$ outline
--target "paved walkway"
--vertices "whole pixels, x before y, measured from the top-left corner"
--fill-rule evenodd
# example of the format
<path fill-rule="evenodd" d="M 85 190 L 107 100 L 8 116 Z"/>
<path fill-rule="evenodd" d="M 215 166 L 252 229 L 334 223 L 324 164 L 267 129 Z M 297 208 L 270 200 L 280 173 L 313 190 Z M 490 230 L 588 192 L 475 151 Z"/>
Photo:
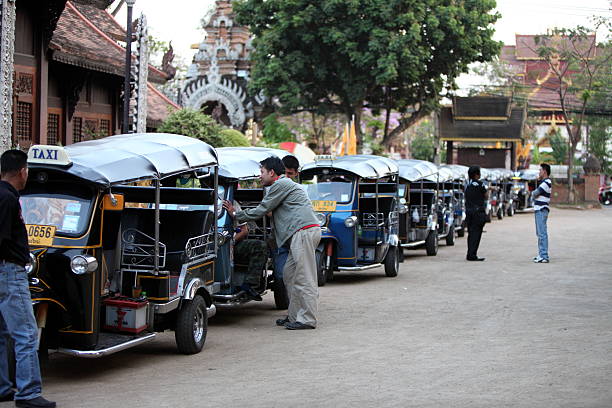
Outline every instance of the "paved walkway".
<path fill-rule="evenodd" d="M 274 326 L 274 320 L 283 314 L 274 310 L 271 294 L 263 302 L 220 313 L 211 322 L 205 350 L 197 356 L 176 355 L 173 333 L 162 334 L 159 341 L 100 360 L 88 361 L 53 354 L 44 369 L 45 395 L 65 407 L 378 407 L 612 407 L 612 209 L 586 211 L 553 210 L 549 220 L 551 264 L 532 264 L 536 249 L 533 214 L 522 214 L 487 225 L 480 254 L 488 259 L 483 263 L 465 263 L 466 239 L 458 239 L 456 247 L 441 247 L 438 257 L 426 257 L 423 250 L 409 253 L 397 278 L 385 278 L 382 270 L 342 275 L 322 289 L 318 330 L 294 333 Z"/>

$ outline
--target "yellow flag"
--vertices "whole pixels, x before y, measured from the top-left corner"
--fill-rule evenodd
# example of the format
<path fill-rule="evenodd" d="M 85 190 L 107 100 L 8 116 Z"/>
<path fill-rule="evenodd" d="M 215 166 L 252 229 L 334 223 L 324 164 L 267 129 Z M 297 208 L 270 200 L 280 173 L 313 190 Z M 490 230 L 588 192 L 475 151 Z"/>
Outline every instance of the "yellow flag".
<path fill-rule="evenodd" d="M 355 120 L 351 121 L 350 132 L 349 136 L 348 153 L 350 155 L 356 155 L 357 153 L 357 137 L 356 135 Z"/>
<path fill-rule="evenodd" d="M 340 155 L 342 156 L 347 154 L 349 142 L 349 127 L 348 123 L 345 127 L 343 134 Z"/>

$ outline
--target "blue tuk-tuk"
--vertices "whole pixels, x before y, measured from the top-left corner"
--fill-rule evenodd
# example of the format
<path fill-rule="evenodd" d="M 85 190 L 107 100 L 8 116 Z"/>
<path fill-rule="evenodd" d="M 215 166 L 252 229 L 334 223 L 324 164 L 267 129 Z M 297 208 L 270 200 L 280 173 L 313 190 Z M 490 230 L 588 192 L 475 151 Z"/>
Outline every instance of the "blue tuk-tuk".
<path fill-rule="evenodd" d="M 281 158 L 290 153 L 283 150 L 253 147 L 228 147 L 217 149 L 219 157 L 219 198 L 237 202 L 242 209 L 254 208 L 261 202 L 264 196 L 264 190 L 260 184 L 260 162 L 269 157 L 275 156 Z M 236 262 L 234 256 L 234 226 L 233 219 L 222 208 L 217 223 L 219 234 L 219 256 L 216 263 L 215 274 L 215 283 L 219 285 L 219 291 L 213 295 L 216 305 L 234 305 L 243 303 L 251 300 L 240 287 L 244 280 L 247 266 Z M 271 258 L 272 244 L 273 240 L 269 239 L 272 233 L 270 219 L 266 216 L 264 219 L 250 223 L 249 231 L 247 239 L 263 241 L 262 250 L 266 251 L 266 267 L 261 271 L 259 287 L 254 288 L 262 296 L 271 288 L 274 293 L 275 304 L 278 309 L 288 309 L 288 298 L 285 286 L 281 278 L 268 270 L 272 265 Z"/>
<path fill-rule="evenodd" d="M 384 266 L 385 274 L 390 277 L 397 276 L 400 262 L 398 225 L 398 165 L 392 160 L 374 155 L 353 155 L 334 158 L 330 156 L 320 157 L 314 162 L 303 165 L 300 174 L 301 181 L 307 184 L 306 188 L 322 230 L 321 244 L 317 250 L 318 273 L 318 282 L 320 287 L 333 278 L 334 271 L 362 271 Z"/>
<path fill-rule="evenodd" d="M 217 254 L 217 233 L 213 223 L 216 206 L 217 154 L 211 146 L 194 138 L 168 134 L 129 134 L 78 143 L 66 147 L 50 146 L 31 146 L 29 154 L 29 181 L 20 198 L 31 250 L 31 263 L 28 268 L 31 295 L 38 324 L 41 352 L 51 348 L 73 356 L 92 358 L 108 355 L 154 339 L 158 331 L 174 330 L 178 351 L 187 354 L 198 353 L 204 345 L 207 332 L 207 321 L 215 312 L 212 296 L 216 290 L 213 280 L 213 264 Z M 211 188 L 186 189 L 176 187 L 177 179 L 184 177 L 195 179 L 197 172 L 211 179 Z"/>
<path fill-rule="evenodd" d="M 437 176 L 438 194 L 438 239 L 444 239 L 447 246 L 453 246 L 455 243 L 456 230 L 455 221 L 455 176 L 453 171 L 446 167 L 439 167 Z"/>
<path fill-rule="evenodd" d="M 419 160 L 406 159 L 397 161 L 399 168 L 400 183 L 399 194 L 401 203 L 399 236 L 402 249 L 412 249 L 425 248 L 427 255 L 432 256 L 436 255 L 438 250 L 438 213 L 437 209 L 438 197 L 437 183 L 438 177 L 438 169 L 436 165 L 430 162 Z"/>
<path fill-rule="evenodd" d="M 532 193 L 537 187 L 537 180 L 539 176 L 538 170 L 524 169 L 515 172 L 512 178 L 513 182 L 512 192 L 513 192 L 515 212 L 521 212 L 533 210 L 533 200 Z"/>

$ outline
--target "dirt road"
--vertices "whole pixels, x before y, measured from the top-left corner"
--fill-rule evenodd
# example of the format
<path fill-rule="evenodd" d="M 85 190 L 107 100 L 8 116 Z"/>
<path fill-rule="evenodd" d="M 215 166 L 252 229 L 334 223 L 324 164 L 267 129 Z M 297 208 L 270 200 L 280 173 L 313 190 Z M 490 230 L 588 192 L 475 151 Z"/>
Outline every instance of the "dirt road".
<path fill-rule="evenodd" d="M 153 343 L 93 362 L 53 354 L 44 368 L 44 395 L 64 407 L 477 407 L 612 407 L 612 209 L 585 211 L 553 209 L 549 220 L 551 264 L 534 264 L 530 261 L 536 253 L 533 214 L 523 214 L 487 225 L 479 255 L 487 257 L 486 263 L 465 262 L 466 238 L 458 239 L 456 247 L 441 247 L 437 257 L 426 257 L 423 250 L 409 252 L 397 278 L 386 278 L 382 270 L 338 275 L 336 281 L 321 288 L 319 328 L 311 331 L 290 331 L 274 326 L 274 320 L 284 314 L 274 309 L 271 294 L 261 303 L 251 303 L 239 309 L 223 311 L 211 320 L 205 350 L 197 356 L 176 355 L 173 333 L 164 333 Z"/>

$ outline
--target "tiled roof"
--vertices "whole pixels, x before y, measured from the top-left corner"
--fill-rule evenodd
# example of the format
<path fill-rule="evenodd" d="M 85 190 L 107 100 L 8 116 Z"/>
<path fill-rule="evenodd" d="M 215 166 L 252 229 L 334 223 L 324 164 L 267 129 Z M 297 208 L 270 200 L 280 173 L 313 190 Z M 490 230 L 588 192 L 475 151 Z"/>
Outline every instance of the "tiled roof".
<path fill-rule="evenodd" d="M 510 117 L 506 120 L 454 120 L 451 107 L 443 107 L 440 113 L 440 131 L 442 140 L 473 141 L 519 140 L 522 136 L 524 123 L 526 114 L 524 110 L 520 108 L 513 108 Z"/>
<path fill-rule="evenodd" d="M 470 118 L 474 117 L 505 118 L 509 117 L 511 105 L 511 100 L 507 97 L 483 96 L 479 96 L 475 97 L 457 97 L 453 98 L 453 113 L 455 117 L 463 117 Z"/>
<path fill-rule="evenodd" d="M 119 33 L 118 29 L 110 22 L 111 16 L 104 10 L 100 10 L 94 7 L 82 5 L 76 5 L 69 1 L 66 6 L 58 22 L 57 27 L 53 34 L 49 47 L 53 50 L 52 59 L 61 62 L 123 77 L 125 68 L 125 49 L 109 36 L 104 30 L 108 30 L 113 35 Z M 162 83 L 168 79 L 165 73 L 149 65 L 149 80 L 153 82 Z M 101 24 L 101 28 L 97 26 L 96 22 Z M 81 10 L 85 10 L 86 14 L 82 14 Z"/>
<path fill-rule="evenodd" d="M 147 109 L 147 127 L 153 128 L 157 128 L 169 114 L 175 110 L 180 109 L 180 107 L 169 99 L 161 92 L 155 88 L 152 84 L 148 83 Z"/>
<path fill-rule="evenodd" d="M 75 2 L 71 2 L 77 10 L 110 38 L 116 41 L 125 41 L 126 33 L 124 29 L 106 10 L 102 10 L 92 5 L 83 4 Z"/>

